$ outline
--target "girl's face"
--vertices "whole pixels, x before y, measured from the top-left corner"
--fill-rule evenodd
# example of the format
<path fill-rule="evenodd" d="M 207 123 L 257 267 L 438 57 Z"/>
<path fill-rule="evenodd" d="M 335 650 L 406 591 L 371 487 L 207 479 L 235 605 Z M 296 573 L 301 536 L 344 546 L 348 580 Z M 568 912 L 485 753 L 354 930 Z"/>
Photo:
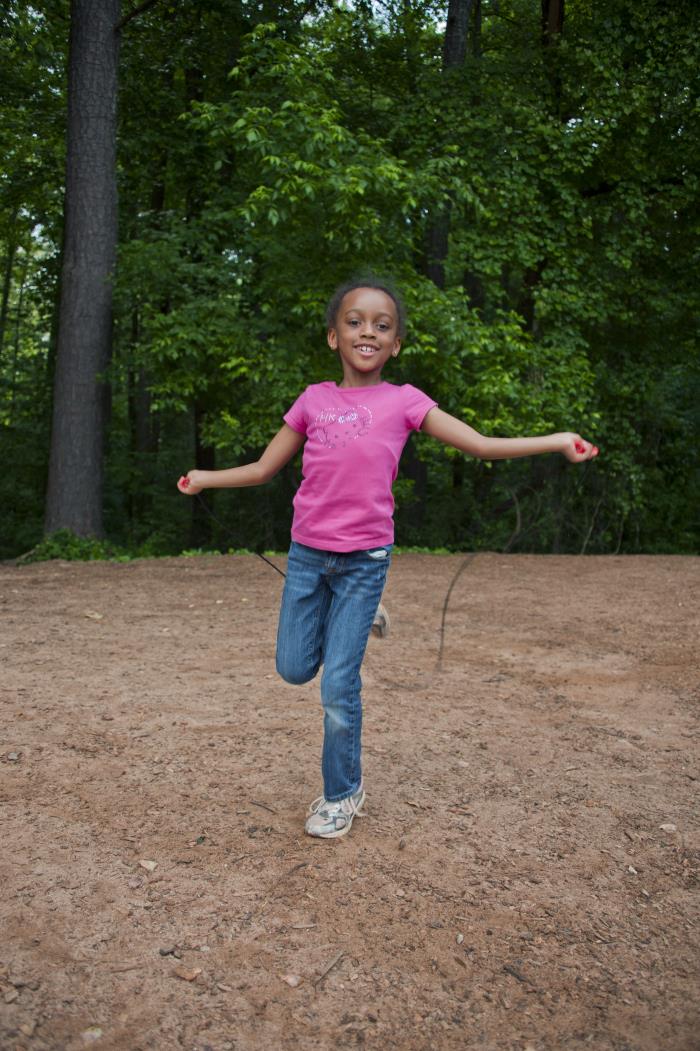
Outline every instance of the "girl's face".
<path fill-rule="evenodd" d="M 343 387 L 358 387 L 374 385 L 381 382 L 381 371 L 387 360 L 398 355 L 401 343 L 398 333 L 398 319 L 396 307 L 392 298 L 383 291 L 373 288 L 357 288 L 346 294 L 341 303 L 336 320 L 336 326 L 328 331 L 328 343 L 331 349 L 338 351 L 343 370 Z"/>

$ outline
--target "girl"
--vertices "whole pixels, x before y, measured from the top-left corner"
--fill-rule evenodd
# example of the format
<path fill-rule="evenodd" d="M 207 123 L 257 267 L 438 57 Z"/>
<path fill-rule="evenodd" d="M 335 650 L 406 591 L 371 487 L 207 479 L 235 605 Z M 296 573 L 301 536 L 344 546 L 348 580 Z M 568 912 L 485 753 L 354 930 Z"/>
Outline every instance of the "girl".
<path fill-rule="evenodd" d="M 489 460 L 560 451 L 570 462 L 579 463 L 597 456 L 598 449 L 575 433 L 563 432 L 541 437 L 490 438 L 439 409 L 429 396 L 408 384 L 398 386 L 381 379 L 385 364 L 398 356 L 405 331 L 405 311 L 397 293 L 372 279 L 341 285 L 327 308 L 327 339 L 342 367 L 342 383 L 326 382 L 307 387 L 284 417 L 284 424 L 256 463 L 219 471 L 192 470 L 177 483 L 180 491 L 192 496 L 209 487 L 236 487 L 266 483 L 304 446 L 301 484 L 294 499 L 292 540 L 278 626 L 277 671 L 289 684 L 304 684 L 314 677 L 323 663 L 321 694 L 324 713 L 324 736 L 322 754 L 323 794 L 310 805 L 305 828 L 312 837 L 334 838 L 347 834 L 366 800 L 361 771 L 361 729 L 362 717 L 360 668 L 389 567 L 393 537 L 393 500 L 391 491 L 401 453 L 411 431 L 417 429 L 472 456 Z"/>

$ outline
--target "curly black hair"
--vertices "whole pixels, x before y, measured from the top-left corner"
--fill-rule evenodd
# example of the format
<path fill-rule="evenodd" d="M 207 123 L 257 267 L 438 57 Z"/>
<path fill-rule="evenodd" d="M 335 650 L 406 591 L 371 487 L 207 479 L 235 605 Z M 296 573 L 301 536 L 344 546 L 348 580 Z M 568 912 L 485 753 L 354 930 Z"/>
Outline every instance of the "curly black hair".
<path fill-rule="evenodd" d="M 404 339 L 406 331 L 406 309 L 402 299 L 392 282 L 372 274 L 363 274 L 344 283 L 336 288 L 326 308 L 326 322 L 328 330 L 337 326 L 337 316 L 344 297 L 351 291 L 361 288 L 369 288 L 378 290 L 383 292 L 393 300 L 397 311 L 398 333 L 399 338 Z"/>

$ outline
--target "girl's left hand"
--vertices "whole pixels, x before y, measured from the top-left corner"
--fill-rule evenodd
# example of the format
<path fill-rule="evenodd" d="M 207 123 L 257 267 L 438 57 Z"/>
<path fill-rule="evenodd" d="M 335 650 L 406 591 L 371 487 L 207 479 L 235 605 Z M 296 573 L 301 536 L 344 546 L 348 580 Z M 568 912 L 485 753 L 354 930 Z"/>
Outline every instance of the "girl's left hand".
<path fill-rule="evenodd" d="M 201 492 L 204 486 L 197 484 L 197 476 L 198 472 L 195 470 L 190 470 L 186 476 L 182 476 L 178 481 L 177 486 L 180 492 L 190 496 L 194 496 Z"/>
<path fill-rule="evenodd" d="M 578 463 L 584 462 L 596 457 L 599 452 L 598 447 L 587 441 L 579 435 L 575 433 L 566 432 L 561 435 L 563 442 L 561 451 L 566 458 L 571 462 Z"/>

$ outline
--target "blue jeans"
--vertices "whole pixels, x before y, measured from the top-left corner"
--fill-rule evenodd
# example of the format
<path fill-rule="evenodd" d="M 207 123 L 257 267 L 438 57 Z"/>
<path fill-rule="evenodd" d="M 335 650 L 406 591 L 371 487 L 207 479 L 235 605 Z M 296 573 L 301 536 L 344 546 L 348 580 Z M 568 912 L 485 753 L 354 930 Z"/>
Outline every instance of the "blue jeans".
<path fill-rule="evenodd" d="M 289 684 L 303 684 L 314 678 L 322 664 L 321 696 L 324 713 L 324 735 L 322 757 L 322 770 L 325 799 L 336 802 L 355 793 L 361 784 L 361 735 L 362 717 L 360 669 L 374 618 L 383 590 L 391 557 L 391 545 L 374 549 L 345 553 L 317 550 L 292 541 L 289 553 L 287 574 L 282 598 L 277 641 L 277 671 Z"/>

